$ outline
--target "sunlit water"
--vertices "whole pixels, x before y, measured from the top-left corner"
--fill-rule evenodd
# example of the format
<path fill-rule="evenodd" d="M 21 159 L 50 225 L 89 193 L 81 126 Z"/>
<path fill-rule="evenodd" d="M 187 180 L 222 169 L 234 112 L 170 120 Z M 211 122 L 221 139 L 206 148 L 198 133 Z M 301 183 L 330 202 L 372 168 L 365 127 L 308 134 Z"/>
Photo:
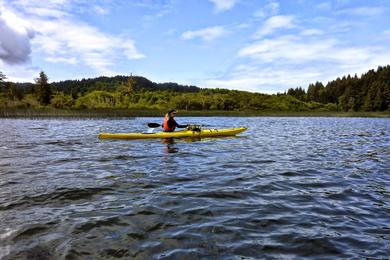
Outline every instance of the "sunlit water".
<path fill-rule="evenodd" d="M 319 258 L 389 258 L 390 252 L 390 120 L 359 118 L 233 118 L 211 117 L 205 118 L 178 118 L 179 123 L 201 123 L 216 128 L 246 126 L 248 130 L 235 138 L 220 138 L 196 140 L 176 140 L 172 142 L 160 140 L 98 140 L 98 132 L 130 132 L 147 131 L 146 122 L 160 122 L 162 118 L 137 118 L 133 120 L 32 120 L 0 119 L 0 259 L 105 259 L 109 258 L 142 259 L 198 259 Z"/>

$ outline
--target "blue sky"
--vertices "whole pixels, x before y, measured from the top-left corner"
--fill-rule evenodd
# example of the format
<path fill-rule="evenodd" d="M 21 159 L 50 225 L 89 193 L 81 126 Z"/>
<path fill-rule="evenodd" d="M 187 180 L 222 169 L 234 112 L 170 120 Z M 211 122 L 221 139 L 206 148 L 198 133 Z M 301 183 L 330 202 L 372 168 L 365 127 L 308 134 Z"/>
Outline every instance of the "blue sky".
<path fill-rule="evenodd" d="M 235 89 L 269 93 L 283 92 L 291 87 L 301 86 L 305 88 L 311 83 L 317 81 L 325 82 L 347 74 L 361 74 L 380 65 L 390 64 L 390 1 L 386 0 L 288 0 L 128 0 L 0 0 L 0 70 L 12 81 L 33 81 L 43 69 L 52 81 L 87 78 L 103 75 L 140 75 L 156 82 L 174 82 L 202 87 Z"/>

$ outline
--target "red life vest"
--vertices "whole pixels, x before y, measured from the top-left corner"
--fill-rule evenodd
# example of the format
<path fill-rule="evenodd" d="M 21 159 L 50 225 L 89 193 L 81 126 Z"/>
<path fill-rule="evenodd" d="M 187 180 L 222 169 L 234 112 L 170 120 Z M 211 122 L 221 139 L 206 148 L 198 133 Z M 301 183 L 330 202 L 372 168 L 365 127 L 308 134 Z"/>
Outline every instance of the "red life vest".
<path fill-rule="evenodd" d="M 173 132 L 175 130 L 176 126 L 174 126 L 170 127 L 168 123 L 168 122 L 170 118 L 168 113 L 167 113 L 164 118 L 163 125 L 163 127 L 164 131 L 169 132 Z"/>

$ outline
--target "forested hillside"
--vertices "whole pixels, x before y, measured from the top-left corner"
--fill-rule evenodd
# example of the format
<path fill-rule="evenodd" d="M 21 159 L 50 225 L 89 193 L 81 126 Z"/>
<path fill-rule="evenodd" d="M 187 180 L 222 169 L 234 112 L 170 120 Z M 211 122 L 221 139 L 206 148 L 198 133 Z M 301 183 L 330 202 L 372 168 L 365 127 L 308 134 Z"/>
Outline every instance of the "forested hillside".
<path fill-rule="evenodd" d="M 352 78 L 350 75 L 328 82 L 325 86 L 320 82 L 317 82 L 308 86 L 307 92 L 301 88 L 289 89 L 287 94 L 293 96 L 302 101 L 309 102 L 318 102 L 324 104 L 332 103 L 338 105 L 339 109 L 346 111 L 384 111 L 390 109 L 390 65 L 384 67 L 380 67 L 376 70 L 371 70 L 359 77 L 355 74 Z"/>
<path fill-rule="evenodd" d="M 188 110 L 214 110 L 237 111 L 385 111 L 390 110 L 390 66 L 385 66 L 367 72 L 359 77 L 348 75 L 329 82 L 325 85 L 320 82 L 310 84 L 306 91 L 303 87 L 292 88 L 285 92 L 274 95 L 270 95 L 233 90 L 219 89 L 202 89 L 195 86 L 186 86 L 175 83 L 155 83 L 143 77 L 135 76 L 100 77 L 91 79 L 71 80 L 49 83 L 47 75 L 42 71 L 34 83 L 14 83 L 7 80 L 5 75 L 0 72 L 0 107 L 7 108 L 36 108 L 49 107 L 61 109 L 162 109 L 173 108 Z"/>

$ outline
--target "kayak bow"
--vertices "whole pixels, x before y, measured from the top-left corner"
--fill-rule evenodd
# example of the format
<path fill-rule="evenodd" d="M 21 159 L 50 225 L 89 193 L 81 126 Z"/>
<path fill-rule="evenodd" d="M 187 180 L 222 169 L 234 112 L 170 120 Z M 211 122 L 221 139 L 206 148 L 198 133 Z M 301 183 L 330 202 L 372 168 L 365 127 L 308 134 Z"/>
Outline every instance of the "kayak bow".
<path fill-rule="evenodd" d="M 140 139 L 163 138 L 193 138 L 214 137 L 233 136 L 238 134 L 246 130 L 248 128 L 242 127 L 238 128 L 214 129 L 212 129 L 184 130 L 172 132 L 167 132 L 145 133 L 100 133 L 98 138 L 105 139 Z"/>

